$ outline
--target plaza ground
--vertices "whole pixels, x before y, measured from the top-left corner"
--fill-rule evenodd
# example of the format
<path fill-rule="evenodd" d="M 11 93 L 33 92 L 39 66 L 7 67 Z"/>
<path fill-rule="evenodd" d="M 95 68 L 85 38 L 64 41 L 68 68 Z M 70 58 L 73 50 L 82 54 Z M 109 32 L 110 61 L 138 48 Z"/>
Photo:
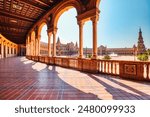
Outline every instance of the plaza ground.
<path fill-rule="evenodd" d="M 117 55 L 119 56 L 111 56 L 111 60 L 121 60 L 125 61 L 123 60 L 128 61 L 140 61 L 136 58 L 138 57 L 132 56 L 128 56 L 130 55 L 125 56 L 121 56 Z M 101 59 L 105 56 L 99 56 L 100 60 Z M 150 62 L 150 58 L 149 56 L 149 60 Z"/>

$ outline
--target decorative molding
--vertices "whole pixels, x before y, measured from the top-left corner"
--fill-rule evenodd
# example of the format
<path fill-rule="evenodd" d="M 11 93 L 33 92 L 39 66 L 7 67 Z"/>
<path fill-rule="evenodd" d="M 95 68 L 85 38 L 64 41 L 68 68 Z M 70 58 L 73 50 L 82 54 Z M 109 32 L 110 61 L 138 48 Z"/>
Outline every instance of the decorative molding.
<path fill-rule="evenodd" d="M 137 69 L 136 65 L 125 64 L 124 67 L 125 72 L 124 70 L 125 74 L 132 75 L 136 75 L 137 73 L 136 67 Z"/>

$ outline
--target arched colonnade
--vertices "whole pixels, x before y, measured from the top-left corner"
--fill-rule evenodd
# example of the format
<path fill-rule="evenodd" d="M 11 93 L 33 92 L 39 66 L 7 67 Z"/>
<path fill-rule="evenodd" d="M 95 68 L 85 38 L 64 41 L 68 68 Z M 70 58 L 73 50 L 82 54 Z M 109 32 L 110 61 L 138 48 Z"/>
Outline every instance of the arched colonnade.
<path fill-rule="evenodd" d="M 74 8 L 76 9 L 77 13 L 77 22 L 79 26 L 79 58 L 83 58 L 83 34 L 84 36 L 83 31 L 84 23 L 87 21 L 91 20 L 92 21 L 93 33 L 93 37 L 92 41 L 93 43 L 92 48 L 93 46 L 92 58 L 95 59 L 97 58 L 97 23 L 99 19 L 99 12 L 100 14 L 99 8 L 100 0 L 64 0 L 61 2 L 52 9 L 37 22 L 29 32 L 27 36 L 26 43 L 27 52 L 26 55 L 33 56 L 40 56 L 40 46 L 41 32 L 42 28 L 45 24 L 47 25 L 48 43 L 48 56 L 51 57 L 56 57 L 56 43 L 57 25 L 58 21 L 60 16 L 67 10 L 73 7 Z M 52 36 L 53 38 L 53 50 L 51 50 L 51 46 Z M 52 56 L 51 54 L 52 52 Z"/>

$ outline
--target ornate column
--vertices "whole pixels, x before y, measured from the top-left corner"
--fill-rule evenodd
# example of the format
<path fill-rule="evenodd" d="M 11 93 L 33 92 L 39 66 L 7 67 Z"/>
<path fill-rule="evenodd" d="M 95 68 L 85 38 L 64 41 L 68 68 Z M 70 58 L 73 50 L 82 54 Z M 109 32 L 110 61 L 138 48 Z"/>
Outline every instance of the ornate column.
<path fill-rule="evenodd" d="M 28 46 L 27 51 L 28 55 L 30 55 L 30 40 L 28 35 L 27 41 L 28 45 L 26 46 Z"/>
<path fill-rule="evenodd" d="M 37 42 L 37 49 L 38 47 L 37 52 L 38 52 L 37 55 L 40 56 L 40 45 L 41 35 L 38 35 Z"/>
<path fill-rule="evenodd" d="M 30 46 L 29 51 L 29 55 L 32 56 L 32 43 L 31 34 L 29 34 L 29 40 Z"/>
<path fill-rule="evenodd" d="M 83 28 L 84 22 L 82 21 L 78 21 L 79 29 L 79 58 L 83 58 Z"/>
<path fill-rule="evenodd" d="M 28 46 L 29 45 L 28 49 L 29 47 L 28 52 L 29 57 L 31 55 L 30 52 L 31 47 L 31 43 L 29 42 Z"/>
<path fill-rule="evenodd" d="M 32 56 L 32 41 L 31 39 L 30 46 L 30 56 Z"/>
<path fill-rule="evenodd" d="M 28 43 L 28 37 L 26 40 L 26 55 L 28 55 L 28 46 L 29 48 Z"/>
<path fill-rule="evenodd" d="M 51 56 L 56 57 L 56 37 L 57 29 L 56 27 L 53 31 L 53 55 Z"/>
<path fill-rule="evenodd" d="M 33 56 L 33 51 L 34 47 L 32 33 L 30 37 L 31 41 L 31 56 Z"/>
<path fill-rule="evenodd" d="M 36 38 L 34 38 L 34 56 L 36 56 L 36 48 L 37 50 L 36 45 Z"/>
<path fill-rule="evenodd" d="M 51 54 L 51 40 L 52 32 L 48 32 L 48 55 L 50 58 Z"/>
<path fill-rule="evenodd" d="M 8 46 L 6 41 L 5 44 L 6 42 L 5 47 L 5 57 L 7 57 L 8 53 Z"/>
<path fill-rule="evenodd" d="M 34 30 L 35 32 L 35 56 L 38 56 L 39 54 L 39 45 L 41 37 L 42 36 L 37 34 L 39 34 L 38 31 L 38 26 L 36 26 Z"/>
<path fill-rule="evenodd" d="M 14 48 L 14 44 L 12 50 L 13 51 L 13 55 L 15 55 Z"/>
<path fill-rule="evenodd" d="M 18 44 L 15 48 L 16 52 L 17 57 L 19 53 L 18 47 L 19 49 Z"/>
<path fill-rule="evenodd" d="M 91 18 L 93 26 L 93 50 L 92 57 L 93 59 L 97 59 L 97 54 L 98 56 L 97 51 L 97 26 L 98 16 L 94 16 L 96 17 Z"/>
<path fill-rule="evenodd" d="M 33 54 L 31 55 L 35 56 L 35 39 L 32 40 L 33 46 L 32 44 L 33 48 L 32 47 Z"/>
<path fill-rule="evenodd" d="M 1 56 L 3 59 L 4 55 L 4 43 L 2 38 L 1 40 Z"/>
<path fill-rule="evenodd" d="M 34 47 L 35 47 L 34 55 L 37 56 L 38 54 L 37 50 L 38 52 L 38 40 L 37 36 L 35 36 L 34 45 L 35 43 Z"/>
<path fill-rule="evenodd" d="M 9 56 L 11 56 L 11 42 L 9 45 Z"/>

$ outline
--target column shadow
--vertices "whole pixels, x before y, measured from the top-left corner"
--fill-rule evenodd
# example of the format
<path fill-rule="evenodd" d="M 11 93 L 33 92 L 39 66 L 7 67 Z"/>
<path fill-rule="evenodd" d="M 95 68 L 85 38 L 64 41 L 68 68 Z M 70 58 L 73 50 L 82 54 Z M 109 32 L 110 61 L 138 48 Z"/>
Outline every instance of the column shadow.
<path fill-rule="evenodd" d="M 0 81 L 2 85 L 0 85 L 0 100 L 100 100 L 97 96 L 91 93 L 86 93 L 72 86 L 66 82 L 65 82 L 59 77 L 59 73 L 56 68 L 56 66 L 53 66 L 47 65 L 44 70 L 43 68 L 41 71 L 36 71 L 36 70 L 32 68 L 33 64 L 34 63 L 25 64 L 24 65 L 22 61 L 19 61 L 20 58 L 11 58 L 13 59 L 8 59 L 8 62 L 7 59 L 5 64 L 3 64 L 0 60 L 0 64 L 5 65 L 10 62 L 12 61 L 14 61 L 10 64 L 15 67 L 13 67 L 8 69 L 8 71 L 7 72 L 14 75 L 9 75 L 8 77 L 7 73 L 0 75 Z M 53 69 L 49 69 L 50 66 Z M 15 71 L 16 73 L 13 72 Z M 17 63 L 17 67 L 16 65 Z"/>
<path fill-rule="evenodd" d="M 148 97 L 149 96 L 150 98 L 150 95 L 147 94 L 141 91 L 129 86 L 129 85 L 124 84 L 120 82 L 119 82 L 113 78 L 109 79 L 107 78 L 111 76 L 106 76 L 103 78 L 105 78 L 111 81 L 112 82 L 117 84 L 125 88 L 127 88 L 127 89 L 132 91 L 142 96 L 147 96 Z M 140 82 L 138 83 L 142 83 L 144 82 Z M 138 81 L 137 80 L 137 82 L 138 82 Z M 150 84 L 149 85 L 150 87 Z"/>
<path fill-rule="evenodd" d="M 117 88 L 116 88 L 101 80 L 94 76 L 95 75 L 89 74 L 89 77 L 98 82 L 105 87 L 107 92 L 108 92 L 112 95 L 113 99 L 117 100 L 115 99 L 124 100 L 124 99 L 131 100 L 129 99 L 133 100 L 137 100 L 150 99 L 150 96 L 149 95 L 142 92 L 131 87 L 121 83 L 112 79 L 111 80 L 107 78 L 107 80 L 109 80 L 123 87 L 128 89 L 129 90 L 133 91 L 133 92 L 137 93 L 137 95 L 132 93 L 130 93 L 124 90 Z"/>

